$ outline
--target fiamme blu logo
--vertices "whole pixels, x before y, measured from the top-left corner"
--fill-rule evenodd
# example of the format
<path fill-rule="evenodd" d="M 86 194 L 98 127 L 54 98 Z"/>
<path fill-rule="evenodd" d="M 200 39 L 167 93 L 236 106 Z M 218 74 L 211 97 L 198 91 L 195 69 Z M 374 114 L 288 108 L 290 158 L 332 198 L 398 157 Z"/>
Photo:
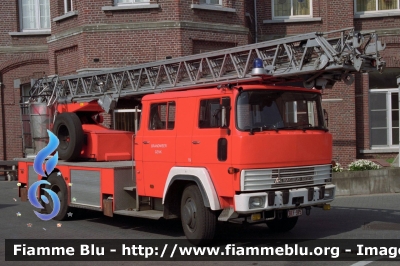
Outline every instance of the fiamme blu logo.
<path fill-rule="evenodd" d="M 58 151 L 50 158 L 46 162 L 46 158 L 54 152 L 57 148 L 59 144 L 59 140 L 51 131 L 47 130 L 49 137 L 49 141 L 48 145 L 39 151 L 34 161 L 33 167 L 36 173 L 47 179 L 54 169 L 57 164 L 58 160 Z M 45 221 L 50 220 L 58 214 L 60 210 L 60 201 L 56 193 L 50 189 L 46 188 L 40 188 L 44 190 L 51 199 L 53 207 L 51 213 L 47 214 L 43 214 L 36 211 L 34 211 L 38 218 Z M 37 198 L 37 190 L 40 185 L 52 185 L 46 180 L 37 181 L 30 186 L 28 192 L 28 197 L 31 204 L 35 207 L 39 209 L 43 209 L 44 208 Z M 45 194 L 40 197 L 44 204 L 50 204 L 48 197 Z M 45 170 L 42 168 L 45 162 Z"/>

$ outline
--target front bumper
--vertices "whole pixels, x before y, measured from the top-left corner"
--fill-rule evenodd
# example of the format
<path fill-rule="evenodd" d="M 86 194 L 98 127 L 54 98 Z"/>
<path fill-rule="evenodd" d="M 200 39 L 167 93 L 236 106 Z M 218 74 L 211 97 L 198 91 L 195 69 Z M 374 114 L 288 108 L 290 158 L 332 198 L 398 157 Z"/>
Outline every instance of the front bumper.
<path fill-rule="evenodd" d="M 330 202 L 334 200 L 336 186 L 332 184 L 322 186 L 303 188 L 274 191 L 265 192 L 245 193 L 234 196 L 235 206 L 235 211 L 239 214 L 248 214 L 263 211 L 277 210 L 282 209 L 301 208 L 309 206 L 313 206 L 322 205 Z M 250 199 L 255 197 L 260 197 L 265 199 L 262 205 L 256 208 L 250 208 Z"/>

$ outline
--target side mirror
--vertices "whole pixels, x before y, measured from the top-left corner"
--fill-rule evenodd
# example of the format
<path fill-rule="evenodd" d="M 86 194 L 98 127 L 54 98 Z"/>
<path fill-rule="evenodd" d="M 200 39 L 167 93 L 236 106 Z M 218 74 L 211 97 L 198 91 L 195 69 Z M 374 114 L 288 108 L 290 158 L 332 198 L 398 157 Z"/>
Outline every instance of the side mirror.
<path fill-rule="evenodd" d="M 228 97 L 224 97 L 226 98 L 222 98 L 222 103 L 220 106 L 221 113 L 220 126 L 222 128 L 227 128 L 229 125 L 229 118 L 230 120 L 229 112 L 231 107 L 230 104 L 230 98 Z"/>
<path fill-rule="evenodd" d="M 324 118 L 326 123 L 326 127 L 328 127 L 328 119 L 329 121 L 328 115 L 328 111 L 327 113 L 326 109 L 323 109 Z"/>
<path fill-rule="evenodd" d="M 220 127 L 223 128 L 227 127 L 227 118 L 226 113 L 227 115 L 226 111 L 226 107 L 221 105 L 221 112 Z"/>

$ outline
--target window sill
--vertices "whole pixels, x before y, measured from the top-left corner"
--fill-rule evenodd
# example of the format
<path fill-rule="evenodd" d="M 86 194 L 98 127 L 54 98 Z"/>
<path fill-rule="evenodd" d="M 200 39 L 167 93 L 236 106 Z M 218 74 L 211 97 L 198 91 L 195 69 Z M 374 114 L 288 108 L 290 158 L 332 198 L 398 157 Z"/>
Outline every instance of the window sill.
<path fill-rule="evenodd" d="M 236 9 L 232 8 L 223 7 L 214 5 L 200 4 L 191 4 L 191 8 L 193 9 L 197 9 L 213 11 L 226 12 L 232 13 L 236 13 Z"/>
<path fill-rule="evenodd" d="M 361 14 L 356 14 L 355 13 L 354 18 L 368 18 L 385 17 L 396 16 L 400 16 L 400 11 L 392 11 L 390 12 L 377 12 Z"/>
<path fill-rule="evenodd" d="M 14 36 L 22 36 L 39 35 L 51 35 L 51 31 L 49 30 L 44 30 L 42 31 L 36 31 L 20 32 L 9 32 L 9 35 Z"/>
<path fill-rule="evenodd" d="M 386 153 L 397 153 L 399 152 L 399 148 L 391 148 L 387 147 L 389 148 L 373 148 L 369 150 L 360 150 L 360 153 L 363 154 L 369 154 Z"/>
<path fill-rule="evenodd" d="M 322 99 L 322 102 L 332 103 L 341 102 L 344 100 L 341 98 L 335 98 L 335 99 L 333 98 L 331 99 Z"/>
<path fill-rule="evenodd" d="M 53 21 L 54 22 L 60 21 L 71 17 L 76 16 L 78 15 L 78 11 L 70 11 L 70 12 L 63 14 L 65 15 L 59 16 L 54 18 Z"/>
<path fill-rule="evenodd" d="M 160 8 L 160 5 L 158 4 L 138 4 L 134 5 L 116 6 L 104 6 L 102 7 L 102 11 L 119 11 L 127 10 L 146 9 L 156 9 Z"/>
<path fill-rule="evenodd" d="M 263 21 L 264 24 L 283 23 L 298 23 L 311 22 L 322 21 L 322 18 L 320 17 L 316 17 L 312 18 L 296 18 L 282 19 L 264 20 Z"/>

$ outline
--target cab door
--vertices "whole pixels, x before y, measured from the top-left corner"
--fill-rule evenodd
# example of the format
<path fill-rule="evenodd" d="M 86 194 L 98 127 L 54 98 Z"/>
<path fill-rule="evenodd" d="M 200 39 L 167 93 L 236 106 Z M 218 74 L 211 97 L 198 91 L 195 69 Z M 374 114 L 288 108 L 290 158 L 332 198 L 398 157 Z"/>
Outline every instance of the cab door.
<path fill-rule="evenodd" d="M 228 101 L 230 105 L 230 97 L 215 97 L 199 99 L 197 104 L 198 110 L 193 129 L 192 142 L 192 167 L 203 167 L 207 169 L 213 180 L 214 185 L 219 191 L 219 195 L 223 195 L 222 191 L 226 191 L 227 195 L 232 192 L 231 183 L 223 177 L 227 174 L 227 170 L 230 165 L 231 159 L 231 139 L 229 125 L 229 123 L 226 128 L 221 128 L 222 110 L 222 101 Z M 227 108 L 227 121 L 229 121 L 230 108 Z"/>
<path fill-rule="evenodd" d="M 142 148 L 142 155 L 144 196 L 162 197 L 165 183 L 170 169 L 176 164 L 175 160 L 176 146 L 176 138 L 175 119 L 176 105 L 175 101 L 165 101 L 161 102 L 154 102 L 150 103 L 150 114 L 147 120 L 147 125 L 143 123 L 142 135 L 140 139 Z"/>

